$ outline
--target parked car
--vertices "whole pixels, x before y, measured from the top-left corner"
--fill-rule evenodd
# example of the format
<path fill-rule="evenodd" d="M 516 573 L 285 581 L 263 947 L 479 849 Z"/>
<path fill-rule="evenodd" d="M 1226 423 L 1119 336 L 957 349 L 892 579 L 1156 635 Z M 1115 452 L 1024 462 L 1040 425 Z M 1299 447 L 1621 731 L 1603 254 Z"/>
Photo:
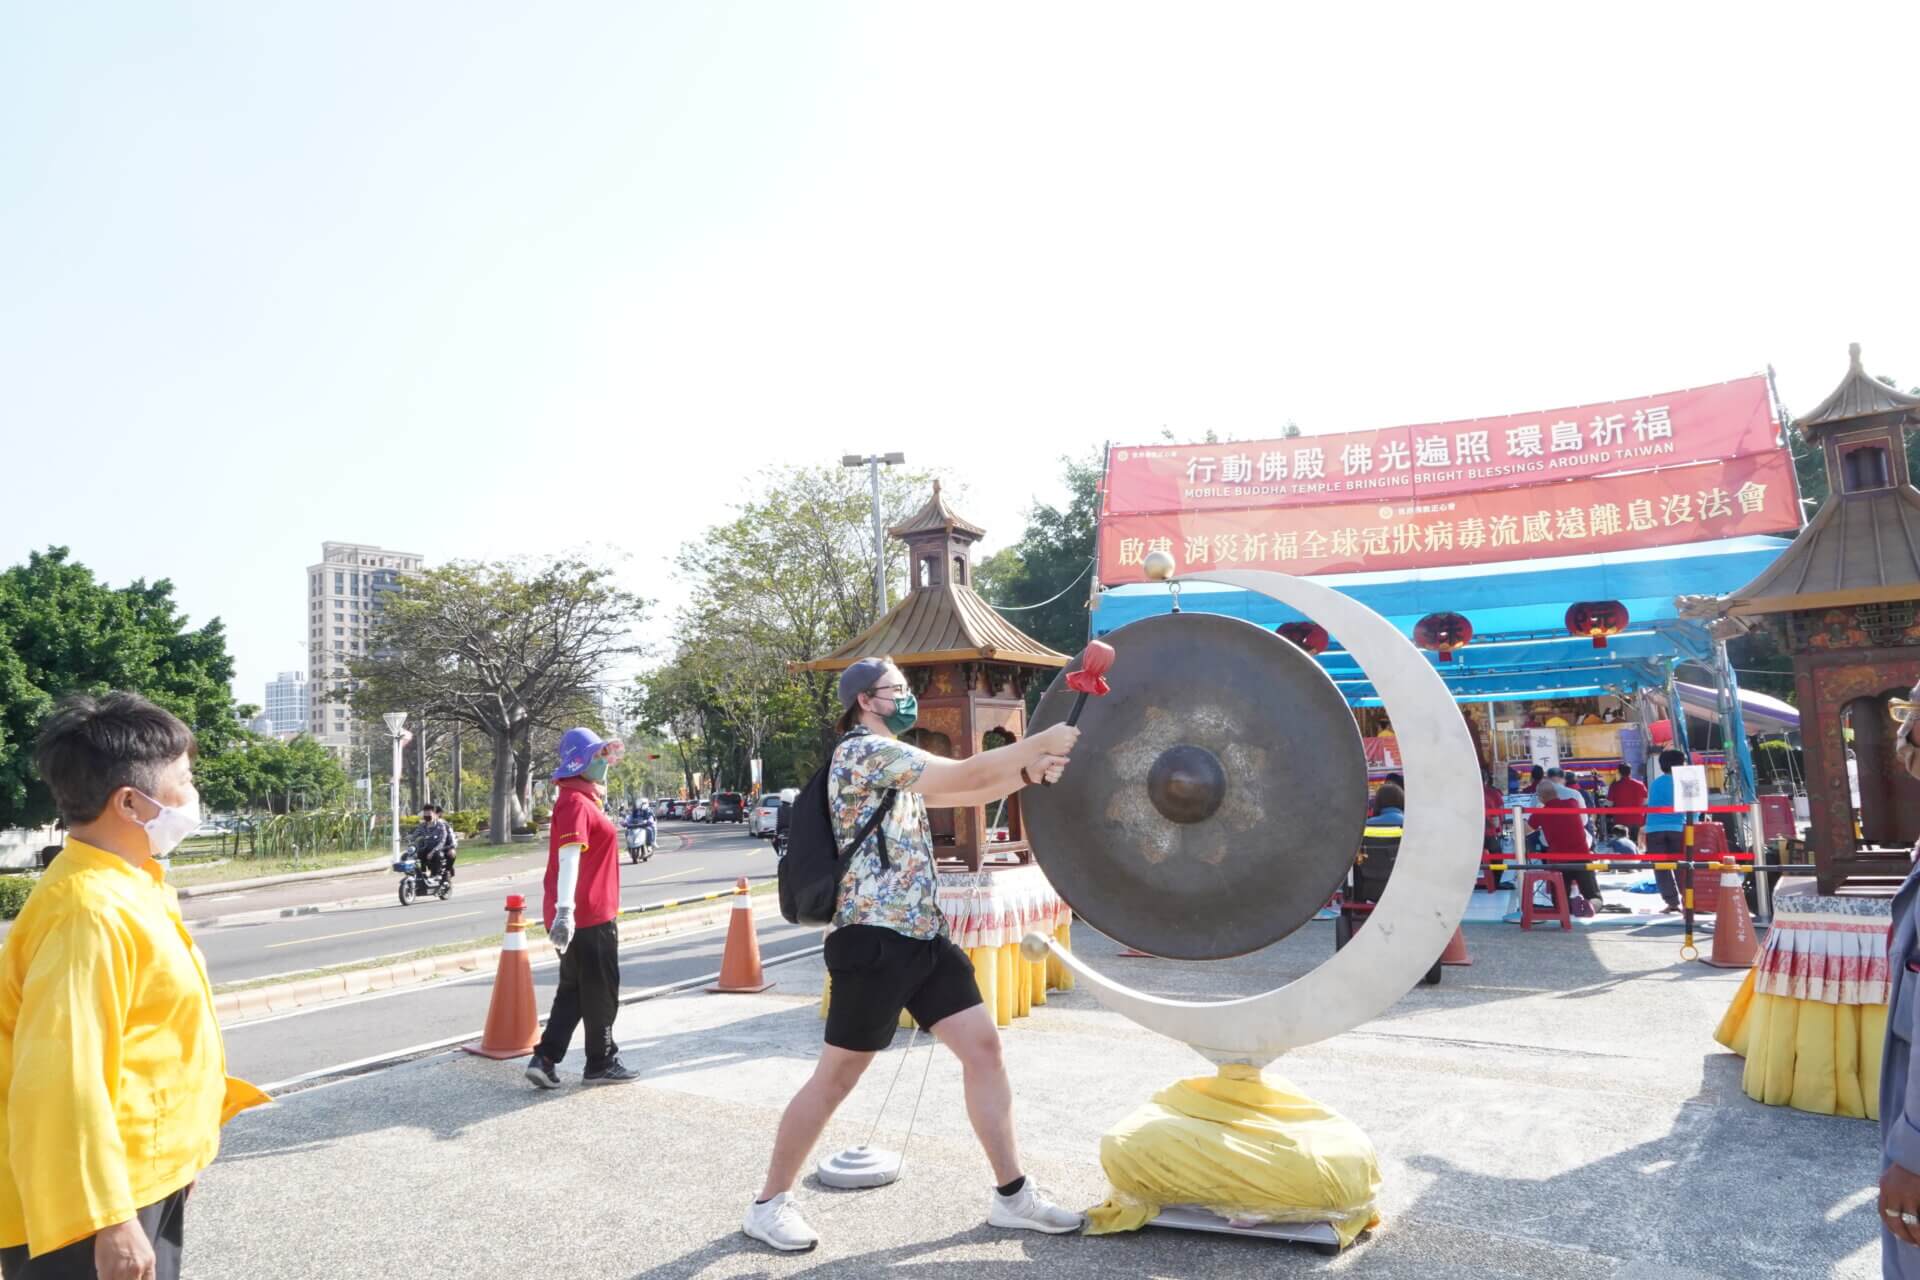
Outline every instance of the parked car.
<path fill-rule="evenodd" d="M 663 801 L 662 815 L 674 819 L 684 819 L 686 815 L 687 802 L 677 798 Z"/>
<path fill-rule="evenodd" d="M 711 806 L 710 801 L 702 799 L 691 803 L 687 815 L 690 820 L 696 822 L 708 822 L 708 816 Z"/>
<path fill-rule="evenodd" d="M 776 829 L 779 810 L 783 801 L 783 793 L 777 792 L 763 793 L 753 808 L 748 821 L 748 834 L 760 838 L 771 840 Z"/>
<path fill-rule="evenodd" d="M 720 792 L 713 796 L 710 803 L 708 821 L 714 823 L 723 822 L 743 822 L 746 818 L 746 809 L 744 799 L 740 793 L 732 792 Z"/>

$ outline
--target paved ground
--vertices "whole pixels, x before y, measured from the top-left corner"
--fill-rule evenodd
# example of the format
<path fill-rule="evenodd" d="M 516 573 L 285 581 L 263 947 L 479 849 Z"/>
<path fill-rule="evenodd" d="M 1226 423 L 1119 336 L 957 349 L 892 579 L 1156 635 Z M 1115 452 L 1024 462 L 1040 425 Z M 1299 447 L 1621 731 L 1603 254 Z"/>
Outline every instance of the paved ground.
<path fill-rule="evenodd" d="M 538 894 L 547 856 L 543 850 L 463 869 L 449 901 L 423 900 L 403 908 L 395 896 L 399 878 L 390 872 L 191 899 L 184 904 L 215 984 L 253 980 L 487 937 L 501 932 L 507 893 Z M 743 827 L 668 824 L 661 834 L 660 850 L 648 863 L 621 862 L 623 907 L 729 889 L 743 875 L 758 880 L 774 874 L 770 844 L 745 836 Z M 208 917 L 266 911 L 284 905 L 329 905 L 350 901 L 361 904 L 284 918 L 248 919 L 232 924 L 207 924 Z"/>
<path fill-rule="evenodd" d="M 634 1087 L 535 1094 L 516 1067 L 448 1055 L 301 1094 L 238 1119 L 193 1202 L 189 1271 L 199 1277 L 257 1280 L 320 1275 L 710 1277 L 909 1274 L 937 1278 L 1302 1275 L 1326 1272 L 1402 1279 L 1874 1276 L 1876 1127 L 1758 1106 L 1738 1091 L 1740 1063 L 1709 1039 L 1740 975 L 1676 963 L 1677 929 L 1660 925 L 1549 934 L 1485 925 L 1468 931 L 1477 964 L 1409 997 L 1362 1030 L 1287 1057 L 1276 1069 L 1361 1123 L 1382 1151 L 1384 1226 L 1338 1260 L 1271 1243 L 1161 1232 L 1100 1239 L 1001 1234 L 983 1226 L 986 1168 L 966 1129 L 954 1061 L 937 1057 L 902 1183 L 861 1193 L 801 1192 L 827 1242 L 812 1256 L 771 1256 L 736 1234 L 741 1209 L 757 1183 L 780 1105 L 809 1069 L 819 1041 L 817 960 L 784 965 L 774 991 L 754 997 L 681 996 L 632 1007 L 622 1017 L 623 1042 L 647 1078 Z M 1077 992 L 1053 1000 L 1006 1035 L 1029 1171 L 1068 1201 L 1088 1206 L 1105 1192 L 1096 1157 L 1099 1135 L 1164 1083 L 1207 1068 L 1185 1049 L 1139 1031 Z M 1225 996 L 1263 989 L 1320 961 L 1331 940 L 1319 924 L 1260 955 L 1210 966 L 1122 959 L 1086 928 L 1076 930 L 1082 953 L 1109 972 L 1161 993 Z M 863 1139 L 894 1060 L 884 1057 L 827 1136 L 830 1147 Z M 898 1142 L 905 1104 L 899 1098 L 880 1140 Z"/>
<path fill-rule="evenodd" d="M 224 1029 L 230 1072 L 265 1085 L 457 1037 L 475 1038 L 484 1027 L 495 976 L 491 966 L 482 975 L 403 988 L 230 1025 Z M 622 993 L 631 994 L 700 979 L 712 980 L 719 973 L 727 928 L 722 923 L 696 931 L 638 942 L 622 950 Z M 762 915 L 758 926 L 763 962 L 818 949 L 820 933 Z M 559 965 L 551 960 L 533 966 L 536 1006 L 543 1016 L 550 1005 Z M 624 1045 L 629 1027 L 644 1027 L 645 1013 L 626 1012 L 616 1025 L 617 1037 Z"/>

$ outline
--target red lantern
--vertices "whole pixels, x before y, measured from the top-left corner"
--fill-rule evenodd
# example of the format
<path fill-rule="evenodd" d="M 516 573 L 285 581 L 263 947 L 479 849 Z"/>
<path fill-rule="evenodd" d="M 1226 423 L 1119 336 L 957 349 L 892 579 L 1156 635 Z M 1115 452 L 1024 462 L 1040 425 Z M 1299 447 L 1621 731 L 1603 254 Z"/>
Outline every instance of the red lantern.
<path fill-rule="evenodd" d="M 1566 629 L 1570 635 L 1591 637 L 1594 648 L 1606 649 L 1608 637 L 1620 634 L 1628 626 L 1630 619 L 1628 611 L 1619 601 L 1576 602 L 1565 614 Z"/>
<path fill-rule="evenodd" d="M 1276 627 L 1276 633 L 1312 655 L 1319 655 L 1328 648 L 1330 641 L 1329 635 L 1323 627 L 1311 622 L 1299 621 L 1282 624 Z"/>
<path fill-rule="evenodd" d="M 1425 616 L 1414 628 L 1413 636 L 1416 646 L 1435 651 L 1440 662 L 1452 662 L 1453 651 L 1470 643 L 1474 635 L 1471 623 L 1462 615 L 1449 612 L 1439 612 Z"/>

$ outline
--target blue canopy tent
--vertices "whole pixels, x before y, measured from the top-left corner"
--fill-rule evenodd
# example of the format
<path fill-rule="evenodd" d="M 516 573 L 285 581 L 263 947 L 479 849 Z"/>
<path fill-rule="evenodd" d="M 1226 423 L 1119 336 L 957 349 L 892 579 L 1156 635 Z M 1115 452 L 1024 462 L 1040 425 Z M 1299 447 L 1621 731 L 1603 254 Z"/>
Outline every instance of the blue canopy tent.
<path fill-rule="evenodd" d="M 1464 614 L 1473 625 L 1475 639 L 1446 662 L 1427 654 L 1460 703 L 1663 692 L 1674 705 L 1673 668 L 1679 661 L 1702 664 L 1719 674 L 1720 716 L 1745 797 L 1753 797 L 1753 772 L 1734 675 L 1707 622 L 1683 616 L 1678 602 L 1684 597 L 1725 595 L 1755 578 L 1791 544 L 1790 538 L 1753 536 L 1672 547 L 1411 571 L 1318 576 L 1315 580 L 1367 605 L 1407 635 L 1430 612 Z M 1190 583 L 1180 586 L 1180 609 L 1239 617 L 1268 628 L 1302 617 L 1264 596 L 1214 584 Z M 1172 608 L 1172 588 L 1166 583 L 1114 587 L 1099 595 L 1091 626 L 1095 637 Z M 1574 602 L 1618 600 L 1628 609 L 1630 624 L 1603 649 L 1565 631 L 1565 614 Z M 1378 706 L 1378 694 L 1335 636 L 1319 661 L 1353 706 Z M 1684 734 L 1684 716 L 1674 716 L 1676 732 Z"/>

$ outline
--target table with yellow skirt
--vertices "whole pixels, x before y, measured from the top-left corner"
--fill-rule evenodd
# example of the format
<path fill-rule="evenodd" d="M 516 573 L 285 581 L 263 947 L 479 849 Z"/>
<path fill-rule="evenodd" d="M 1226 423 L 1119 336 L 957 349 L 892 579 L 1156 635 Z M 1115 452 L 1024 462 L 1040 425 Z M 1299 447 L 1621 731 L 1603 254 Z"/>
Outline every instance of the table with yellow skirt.
<path fill-rule="evenodd" d="M 1070 948 L 1071 912 L 1035 864 L 978 872 L 941 872 L 938 879 L 938 904 L 949 923 L 952 939 L 969 954 L 983 999 L 1000 1027 L 1008 1027 L 1013 1019 L 1027 1017 L 1032 1007 L 1045 1004 L 1049 990 L 1071 990 L 1073 974 L 1052 957 L 1040 963 L 1029 962 L 1020 954 L 1020 941 L 1028 932 L 1042 932 L 1057 939 L 1063 948 Z M 831 994 L 830 979 L 823 989 L 819 1015 L 825 1018 Z M 911 1016 L 903 1012 L 900 1026 L 911 1027 Z"/>
<path fill-rule="evenodd" d="M 1775 917 L 1760 959 L 1746 977 L 1715 1034 L 1716 1040 L 1746 1058 L 1742 1089 L 1755 1100 L 1820 1114 L 1876 1119 L 1890 980 L 1887 955 L 1892 918 L 1890 900 L 1783 894 L 1774 901 Z"/>

